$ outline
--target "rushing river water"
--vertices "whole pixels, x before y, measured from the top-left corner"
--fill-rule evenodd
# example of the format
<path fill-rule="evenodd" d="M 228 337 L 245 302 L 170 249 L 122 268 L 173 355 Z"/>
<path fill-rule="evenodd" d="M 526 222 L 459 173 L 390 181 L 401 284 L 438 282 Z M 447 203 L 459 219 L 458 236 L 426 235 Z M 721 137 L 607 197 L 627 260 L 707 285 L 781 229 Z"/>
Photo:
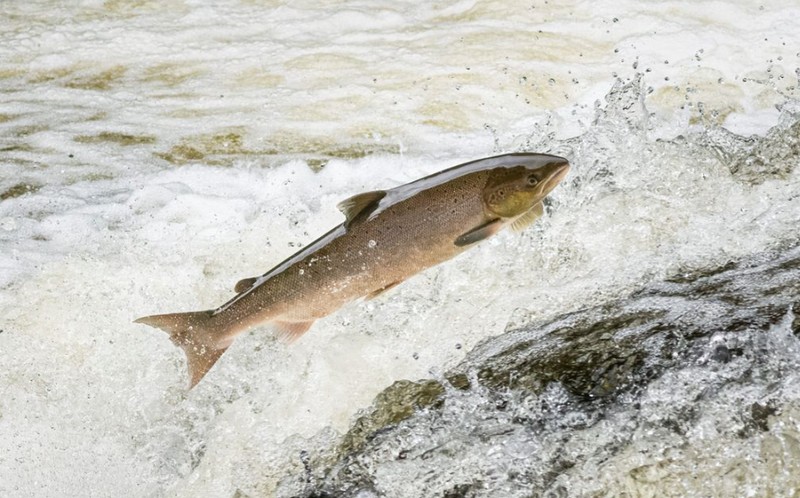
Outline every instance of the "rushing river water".
<path fill-rule="evenodd" d="M 41 1 L 0 3 L 0 493 L 4 496 L 595 496 L 793 496 L 800 487 L 800 393 L 796 387 L 798 359 L 800 180 L 800 43 L 798 2 L 435 2 L 125 1 Z M 374 301 L 354 303 L 322 321 L 292 347 L 280 344 L 266 328 L 240 337 L 198 387 L 187 392 L 184 356 L 163 333 L 130 322 L 143 314 L 209 308 L 228 300 L 238 279 L 262 273 L 339 222 L 338 201 L 362 191 L 395 186 L 472 158 L 519 150 L 562 154 L 573 163 L 569 178 L 548 199 L 545 216 L 522 234 L 506 233 L 407 282 Z"/>

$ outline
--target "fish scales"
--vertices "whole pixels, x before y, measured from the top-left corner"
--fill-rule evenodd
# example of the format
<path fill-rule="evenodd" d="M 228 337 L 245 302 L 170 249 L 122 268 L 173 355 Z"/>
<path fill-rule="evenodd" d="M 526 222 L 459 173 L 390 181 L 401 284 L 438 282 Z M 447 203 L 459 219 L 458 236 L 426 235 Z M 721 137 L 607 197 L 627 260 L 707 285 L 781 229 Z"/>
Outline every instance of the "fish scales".
<path fill-rule="evenodd" d="M 416 196 L 391 206 L 372 219 L 355 224 L 324 247 L 264 282 L 247 296 L 231 305 L 226 313 L 214 316 L 229 322 L 259 322 L 268 316 L 277 316 L 292 321 L 314 320 L 326 316 L 350 301 L 396 282 L 404 280 L 424 269 L 456 256 L 468 248 L 455 246 L 452 242 L 464 232 L 464 228 L 484 224 L 487 218 L 479 194 L 487 179 L 487 172 L 477 172 L 422 192 Z"/>

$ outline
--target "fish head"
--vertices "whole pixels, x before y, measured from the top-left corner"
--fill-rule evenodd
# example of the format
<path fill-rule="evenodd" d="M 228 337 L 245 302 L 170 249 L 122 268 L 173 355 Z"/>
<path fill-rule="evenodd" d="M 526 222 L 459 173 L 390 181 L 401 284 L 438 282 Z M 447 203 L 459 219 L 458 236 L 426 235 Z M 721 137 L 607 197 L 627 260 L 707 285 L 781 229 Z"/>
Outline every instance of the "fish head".
<path fill-rule="evenodd" d="M 483 192 L 483 198 L 486 208 L 490 214 L 504 218 L 511 218 L 519 216 L 528 211 L 545 198 L 566 175 L 569 169 L 569 164 L 567 160 L 560 157 L 541 154 L 521 154 L 518 164 L 492 169 Z"/>

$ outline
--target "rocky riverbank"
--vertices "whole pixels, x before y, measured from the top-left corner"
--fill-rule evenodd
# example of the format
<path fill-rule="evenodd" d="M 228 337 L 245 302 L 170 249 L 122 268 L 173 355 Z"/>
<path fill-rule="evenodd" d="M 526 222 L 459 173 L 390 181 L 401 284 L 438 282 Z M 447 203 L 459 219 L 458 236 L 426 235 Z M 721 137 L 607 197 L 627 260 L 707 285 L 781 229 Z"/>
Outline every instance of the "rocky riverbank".
<path fill-rule="evenodd" d="M 481 343 L 460 365 L 441 378 L 396 383 L 381 393 L 334 448 L 323 454 L 301 454 L 305 473 L 285 478 L 278 495 L 310 497 L 337 496 L 471 497 L 476 496 L 630 496 L 675 495 L 733 496 L 743 494 L 786 496 L 800 486 L 800 391 L 797 380 L 800 369 L 800 317 L 800 246 L 795 245 L 718 267 L 690 270 L 642 289 L 625 298 L 562 316 L 548 323 L 531 323 Z"/>

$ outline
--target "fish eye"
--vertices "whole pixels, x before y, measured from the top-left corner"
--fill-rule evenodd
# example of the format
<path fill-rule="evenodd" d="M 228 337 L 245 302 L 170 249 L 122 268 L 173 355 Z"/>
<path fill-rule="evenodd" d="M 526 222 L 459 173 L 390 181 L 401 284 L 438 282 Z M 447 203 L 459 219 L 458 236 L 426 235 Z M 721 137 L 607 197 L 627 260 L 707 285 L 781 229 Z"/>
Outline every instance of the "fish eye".
<path fill-rule="evenodd" d="M 527 177 L 527 184 L 530 186 L 536 186 L 539 182 L 535 175 L 532 174 Z"/>

